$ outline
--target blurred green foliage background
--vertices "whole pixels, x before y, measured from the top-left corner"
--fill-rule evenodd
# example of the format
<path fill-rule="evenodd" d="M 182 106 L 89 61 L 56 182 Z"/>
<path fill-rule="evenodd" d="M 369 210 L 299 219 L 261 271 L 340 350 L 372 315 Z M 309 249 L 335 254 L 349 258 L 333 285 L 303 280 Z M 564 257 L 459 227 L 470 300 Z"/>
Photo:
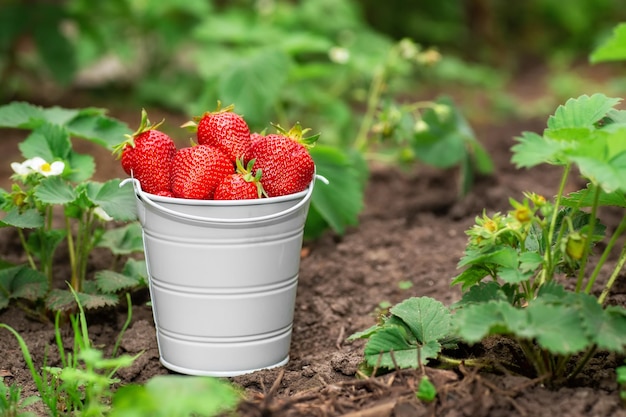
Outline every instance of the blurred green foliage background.
<path fill-rule="evenodd" d="M 626 9 L 620 0 L 528 0 L 516 2 L 505 0 L 454 0 L 441 2 L 393 0 L 382 2 L 371 0 L 235 0 L 231 1 L 203 0 L 2 0 L 0 7 L 0 100 L 23 99 L 42 100 L 59 97 L 71 90 L 90 91 L 103 96 L 123 97 L 191 114 L 213 108 L 218 98 L 225 102 L 234 102 L 254 126 L 262 127 L 265 120 L 288 121 L 296 114 L 306 126 L 326 124 L 332 115 L 335 136 L 350 136 L 350 112 L 366 99 L 366 89 L 395 41 L 410 37 L 422 50 L 435 49 L 444 56 L 436 65 L 407 66 L 405 62 L 391 63 L 390 89 L 392 93 L 415 91 L 438 82 L 500 87 L 511 75 L 540 63 L 571 62 L 586 57 L 591 50 L 619 21 L 626 20 Z"/>
<path fill-rule="evenodd" d="M 490 172 L 490 164 L 464 117 L 474 121 L 514 115 L 543 117 L 566 98 L 586 93 L 626 90 L 625 84 L 603 74 L 599 81 L 579 75 L 590 67 L 588 55 L 626 16 L 623 0 L 451 0 L 445 1 L 359 0 L 0 0 L 0 104 L 18 100 L 44 105 L 115 107 L 117 113 L 138 114 L 141 107 L 156 108 L 190 117 L 232 103 L 254 132 L 270 128 L 270 122 L 287 127 L 297 122 L 322 134 L 322 145 L 315 148 L 316 164 L 337 188 L 315 194 L 309 223 L 329 224 L 339 231 L 355 221 L 367 176 L 365 160 L 373 156 L 384 161 L 413 162 L 417 159 L 443 169 L 461 165 L 463 192 L 471 185 L 472 171 Z M 519 101 L 511 91 L 517 89 L 528 95 L 540 95 L 539 101 L 530 105 Z M 389 145 L 386 153 L 379 148 L 384 141 Z M 609 71 L 621 70 L 613 64 Z M 439 98 L 451 94 L 453 100 Z"/>

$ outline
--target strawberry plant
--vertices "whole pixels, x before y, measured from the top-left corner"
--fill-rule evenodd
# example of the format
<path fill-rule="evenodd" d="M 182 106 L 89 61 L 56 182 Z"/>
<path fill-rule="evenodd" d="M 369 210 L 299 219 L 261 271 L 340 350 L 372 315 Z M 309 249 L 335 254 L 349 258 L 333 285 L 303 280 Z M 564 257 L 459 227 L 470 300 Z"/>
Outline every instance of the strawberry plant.
<path fill-rule="evenodd" d="M 25 161 L 12 163 L 14 181 L 10 190 L 0 190 L 1 226 L 14 228 L 19 236 L 26 259 L 13 262 L 4 261 L 0 270 L 0 308 L 6 307 L 12 299 L 42 318 L 47 310 L 63 310 L 73 305 L 71 292 L 53 287 L 54 278 L 61 278 L 70 283 L 86 308 L 115 304 L 117 300 L 116 292 L 122 289 L 145 285 L 145 264 L 130 258 L 120 269 L 97 271 L 91 280 L 86 266 L 90 255 L 97 247 L 107 248 L 117 257 L 142 251 L 141 232 L 138 224 L 130 223 L 120 228 L 110 227 L 113 221 L 129 222 L 135 219 L 134 195 L 128 190 L 119 188 L 119 180 L 115 179 L 103 183 L 91 180 L 96 165 L 92 156 L 78 153 L 73 149 L 72 138 L 82 138 L 109 148 L 127 132 L 127 127 L 117 120 L 107 117 L 102 110 L 91 108 L 75 110 L 54 107 L 45 109 L 19 101 L 0 107 L 0 127 L 24 129 L 31 133 L 18 145 Z M 56 277 L 53 268 L 53 259 L 61 243 L 67 245 L 70 276 Z"/>
<path fill-rule="evenodd" d="M 397 366 L 416 366 L 410 362 L 401 360 L 406 351 L 415 360 L 415 350 L 419 350 L 421 359 L 442 358 L 440 338 L 451 337 L 468 344 L 477 343 L 488 337 L 504 337 L 515 341 L 533 370 L 530 374 L 542 378 L 548 385 L 557 386 L 574 379 L 598 350 L 623 354 L 626 346 L 626 307 L 607 304 L 608 297 L 626 262 L 626 247 L 619 243 L 626 232 L 626 112 L 615 108 L 621 100 L 596 94 L 569 100 L 550 117 L 543 133 L 525 132 L 516 140 L 512 160 L 519 169 L 547 163 L 562 167 L 561 182 L 553 200 L 529 191 L 520 201 L 511 198 L 511 210 L 506 213 L 483 213 L 467 232 L 468 241 L 465 253 L 459 263 L 460 273 L 452 282 L 463 289 L 462 299 L 447 310 L 440 306 L 436 319 L 426 321 L 432 328 L 420 324 L 435 314 L 430 306 L 434 301 L 422 301 L 406 313 L 406 301 L 392 308 L 378 325 L 353 337 L 365 337 L 369 339 L 365 349 L 366 364 L 394 368 L 388 352 L 394 351 Z M 603 225 L 599 217 L 607 206 L 622 211 L 622 219 L 610 228 Z M 570 193 L 564 192 L 576 170 L 587 182 L 586 187 Z"/>

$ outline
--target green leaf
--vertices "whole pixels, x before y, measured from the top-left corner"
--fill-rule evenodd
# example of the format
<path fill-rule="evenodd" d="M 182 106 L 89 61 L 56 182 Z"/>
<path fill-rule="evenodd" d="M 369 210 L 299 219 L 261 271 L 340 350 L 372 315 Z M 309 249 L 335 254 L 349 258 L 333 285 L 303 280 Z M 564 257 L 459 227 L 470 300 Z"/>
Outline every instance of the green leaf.
<path fill-rule="evenodd" d="M 62 179 L 60 176 L 52 176 L 42 180 L 35 188 L 35 197 L 41 202 L 45 204 L 55 204 L 64 205 L 75 201 L 78 197 L 78 195 L 73 187 Z"/>
<path fill-rule="evenodd" d="M 4 218 L 0 221 L 0 225 L 5 226 L 11 226 L 19 228 L 39 228 L 44 226 L 45 219 L 39 211 L 33 208 L 20 213 L 19 208 L 15 207 L 9 210 Z"/>
<path fill-rule="evenodd" d="M 104 183 L 92 182 L 87 183 L 87 196 L 96 206 L 100 206 L 107 214 L 116 220 L 123 221 L 133 221 L 137 219 L 136 197 L 131 187 L 119 187 L 121 179 L 113 179 Z"/>
<path fill-rule="evenodd" d="M 546 301 L 550 301 L 554 302 L 556 301 L 560 302 L 562 300 L 567 298 L 570 293 L 566 291 L 563 285 L 559 284 L 554 281 L 550 281 L 540 286 L 538 291 L 537 298 Z"/>
<path fill-rule="evenodd" d="M 614 29 L 612 35 L 595 49 L 590 56 L 590 62 L 595 64 L 601 62 L 622 60 L 626 59 L 626 23 L 619 23 Z"/>
<path fill-rule="evenodd" d="M 449 168 L 458 164 L 463 160 L 467 152 L 466 146 L 467 134 L 469 132 L 463 130 L 459 124 L 461 122 L 460 114 L 453 105 L 449 105 L 447 114 L 443 114 L 432 109 L 426 109 L 422 116 L 422 120 L 428 125 L 428 129 L 421 130 L 414 133 L 413 137 L 410 144 L 417 158 L 421 161 L 438 168 L 444 169 Z"/>
<path fill-rule="evenodd" d="M 453 279 L 452 285 L 462 284 L 462 291 L 465 291 L 481 281 L 484 278 L 490 275 L 490 271 L 486 268 L 481 265 L 477 264 L 475 265 L 471 265 Z"/>
<path fill-rule="evenodd" d="M 435 386 L 425 374 L 420 381 L 416 394 L 416 397 L 421 401 L 428 403 L 432 402 L 437 396 L 437 391 Z"/>
<path fill-rule="evenodd" d="M 0 127 L 27 129 L 33 130 L 45 123 L 62 125 L 76 115 L 79 111 L 63 109 L 58 107 L 54 107 L 46 109 L 29 103 L 16 101 L 0 107 Z"/>
<path fill-rule="evenodd" d="M 571 97 L 565 104 L 558 107 L 554 115 L 548 119 L 548 127 L 551 129 L 566 128 L 593 128 L 595 123 L 602 119 L 613 107 L 620 103 L 621 99 L 617 98 L 609 98 L 603 94 L 598 93 L 591 96 L 583 95 L 575 99 Z"/>
<path fill-rule="evenodd" d="M 139 285 L 144 286 L 148 286 L 148 276 L 147 265 L 145 259 L 137 259 L 129 258 L 126 262 L 122 270 L 122 273 L 127 276 L 132 277 L 139 282 Z"/>
<path fill-rule="evenodd" d="M 528 336 L 536 338 L 539 345 L 552 353 L 559 354 L 573 354 L 581 351 L 588 347 L 590 343 L 584 328 L 581 323 L 581 316 L 577 307 L 564 304 L 555 305 L 535 300 L 528 305 L 526 310 L 530 320 L 530 330 Z"/>
<path fill-rule="evenodd" d="M 352 341 L 358 339 L 366 339 L 372 336 L 375 332 L 379 331 L 382 327 L 382 325 L 378 324 L 376 324 L 362 331 L 359 331 L 354 333 L 347 338 L 347 341 Z"/>
<path fill-rule="evenodd" d="M 97 286 L 102 293 L 113 294 L 125 289 L 132 288 L 139 286 L 141 282 L 137 277 L 128 276 L 124 274 L 109 270 L 97 271 L 94 278 Z"/>
<path fill-rule="evenodd" d="M 83 138 L 111 149 L 126 139 L 124 135 L 132 133 L 127 124 L 118 120 L 105 116 L 103 110 L 90 108 L 88 109 L 82 109 L 79 114 L 67 123 L 66 127 L 73 136 Z"/>
<path fill-rule="evenodd" d="M 269 116 L 269 112 L 273 107 L 280 96 L 287 79 L 291 62 L 288 56 L 279 49 L 268 48 L 260 50 L 252 56 L 244 56 L 227 71 L 223 72 L 217 84 L 218 88 L 217 92 L 223 103 L 237 103 L 237 111 L 245 116 L 248 122 L 253 125 L 263 125 Z"/>
<path fill-rule="evenodd" d="M 533 275 L 532 271 L 527 272 L 523 271 L 517 267 L 503 267 L 498 270 L 498 275 L 504 282 L 511 283 L 520 283 L 529 280 Z"/>
<path fill-rule="evenodd" d="M 426 344 L 432 341 L 436 341 L 448 335 L 450 331 L 451 319 L 449 310 L 440 302 L 429 297 L 412 297 L 396 305 L 390 309 L 391 313 L 403 320 L 415 336 L 420 344 Z"/>
<path fill-rule="evenodd" d="M 317 179 L 313 194 L 311 204 L 324 220 L 339 234 L 343 234 L 348 226 L 356 225 L 358 221 L 358 216 L 363 208 L 364 191 L 361 175 L 348 155 L 336 148 L 317 144 L 310 152 L 316 164 L 317 174 L 326 178 L 330 184 L 326 184 Z M 308 228 L 307 235 L 312 236 L 320 234 L 320 230 L 313 232 Z"/>
<path fill-rule="evenodd" d="M 508 299 L 507 295 L 500 284 L 494 281 L 488 282 L 481 282 L 476 285 L 472 285 L 467 292 L 463 293 L 461 300 L 454 304 L 450 309 L 456 309 L 464 307 L 471 304 L 476 304 L 485 303 L 491 301 L 505 301 Z"/>
<path fill-rule="evenodd" d="M 398 288 L 402 290 L 407 290 L 413 287 L 413 282 L 411 281 L 405 280 L 398 282 Z"/>
<path fill-rule="evenodd" d="M 534 271 L 538 268 L 543 264 L 543 257 L 539 253 L 535 252 L 523 252 L 519 257 L 519 269 L 524 272 Z"/>
<path fill-rule="evenodd" d="M 562 153 L 566 146 L 564 143 L 546 138 L 534 132 L 523 132 L 521 137 L 515 138 L 518 143 L 511 148 L 513 153 L 512 161 L 517 168 L 529 168 L 544 163 L 556 163 L 561 157 Z"/>
<path fill-rule="evenodd" d="M 437 357 L 441 349 L 441 345 L 437 342 L 431 342 L 420 347 L 416 343 L 415 339 L 407 333 L 403 327 L 395 325 L 390 325 L 382 328 L 370 337 L 364 349 L 365 360 L 372 367 L 380 367 L 390 369 L 401 368 L 416 368 L 418 365 L 418 353 L 422 364 L 427 364 L 429 360 Z"/>
<path fill-rule="evenodd" d="M 509 268 L 513 269 L 519 267 L 519 257 L 517 252 L 514 248 L 507 246 L 502 246 L 497 250 L 489 254 L 488 261 L 496 264 L 501 266 L 505 268 Z"/>
<path fill-rule="evenodd" d="M 212 416 L 226 414 L 234 409 L 242 398 L 238 390 L 226 380 L 210 377 L 195 377 L 191 378 L 179 375 L 160 375 L 152 378 L 144 385 L 130 384 L 119 388 L 115 393 L 112 400 L 113 407 L 109 413 L 110 417 L 159 417 L 201 415 Z"/>
<path fill-rule="evenodd" d="M 33 158 L 38 156 L 50 163 L 56 160 L 67 160 L 72 149 L 69 134 L 66 129 L 61 126 L 51 123 L 47 121 L 43 121 L 41 125 L 33 130 L 29 136 L 22 142 L 18 145 L 25 159 Z"/>
<path fill-rule="evenodd" d="M 44 297 L 49 287 L 48 281 L 46 276 L 40 272 L 24 266 L 17 266 L 0 269 L 0 294 L 4 294 L 13 299 L 18 298 L 24 299 L 32 301 L 36 301 Z"/>
<path fill-rule="evenodd" d="M 595 158 L 583 157 L 572 157 L 571 159 L 578 164 L 581 172 L 584 176 L 600 186 L 605 193 L 611 193 L 618 190 L 623 193 L 626 192 L 626 151 L 608 161 L 599 160 Z"/>
<path fill-rule="evenodd" d="M 35 130 L 45 124 L 52 125 L 67 131 L 72 136 L 83 138 L 106 147 L 111 148 L 124 140 L 124 135 L 132 132 L 124 122 L 105 116 L 105 110 L 95 108 L 69 109 L 54 106 L 46 108 L 23 102 L 13 102 L 0 107 L 0 127 L 17 128 Z M 46 157 L 38 152 L 34 152 L 34 156 Z M 33 147 L 33 151 L 37 151 L 37 147 Z"/>
<path fill-rule="evenodd" d="M 67 180 L 77 183 L 89 180 L 94 175 L 95 169 L 95 161 L 93 155 L 79 154 L 73 151 L 68 156 L 68 162 L 71 168 L 71 173 L 67 176 Z"/>
<path fill-rule="evenodd" d="M 593 341 L 597 344 L 599 348 L 618 353 L 622 353 L 626 344 L 626 313 L 623 307 L 619 306 L 608 306 L 603 312 L 603 319 L 600 326 L 593 328 L 591 335 Z"/>
<path fill-rule="evenodd" d="M 65 228 L 57 228 L 48 230 L 38 229 L 36 233 L 32 233 L 28 236 L 27 245 L 30 251 L 41 259 L 50 259 L 50 257 L 55 251 L 59 244 L 65 239 L 67 232 Z"/>
<path fill-rule="evenodd" d="M 296 32 L 290 36 L 282 37 L 280 45 L 281 49 L 290 55 L 307 54 L 319 53 L 326 54 L 334 45 L 329 38 L 317 34 L 313 32 L 306 32 Z"/>
<path fill-rule="evenodd" d="M 594 194 L 588 183 L 587 188 L 569 194 L 562 199 L 561 202 L 564 206 L 575 207 L 591 207 L 594 203 Z M 626 194 L 620 191 L 616 191 L 608 193 L 601 189 L 598 201 L 599 206 L 615 206 L 623 208 L 626 208 Z"/>
<path fill-rule="evenodd" d="M 498 246 L 490 247 L 486 250 L 474 251 L 467 250 L 465 255 L 458 264 L 458 267 L 462 267 L 467 265 L 492 263 L 503 267 L 512 268 L 517 268 L 519 259 L 516 250 L 509 246 L 500 245 Z"/>
<path fill-rule="evenodd" d="M 507 321 L 511 321 L 516 327 L 521 328 L 525 320 L 519 315 L 524 313 L 514 308 L 506 301 L 496 300 L 484 303 L 470 304 L 462 308 L 455 313 L 453 317 L 453 325 L 457 333 L 462 339 L 471 344 L 478 342 L 489 335 L 496 334 L 507 334 L 511 333 Z"/>
<path fill-rule="evenodd" d="M 126 255 L 143 251 L 143 243 L 142 228 L 138 222 L 132 222 L 124 226 L 106 230 L 98 243 L 98 246 L 108 248 L 114 255 Z"/>
<path fill-rule="evenodd" d="M 46 300 L 46 307 L 53 311 L 67 311 L 75 307 L 76 301 L 72 293 L 67 290 L 54 289 L 50 291 Z M 86 309 L 94 309 L 107 306 L 115 306 L 119 301 L 117 296 L 113 294 L 93 294 L 82 292 L 78 292 L 77 294 L 80 304 Z"/>

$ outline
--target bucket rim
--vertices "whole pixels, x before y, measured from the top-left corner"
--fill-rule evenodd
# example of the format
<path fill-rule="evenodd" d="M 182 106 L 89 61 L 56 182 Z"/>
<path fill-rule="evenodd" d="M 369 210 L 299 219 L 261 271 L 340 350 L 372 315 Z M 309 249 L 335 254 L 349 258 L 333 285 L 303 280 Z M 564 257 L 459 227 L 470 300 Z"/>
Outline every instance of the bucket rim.
<path fill-rule="evenodd" d="M 147 193 L 142 190 L 140 182 L 135 178 L 128 178 L 122 181 L 119 186 L 121 187 L 128 183 L 133 185 L 136 197 L 144 206 L 148 206 L 162 215 L 170 216 L 180 221 L 190 222 L 208 225 L 207 224 L 241 226 L 256 223 L 272 222 L 297 212 L 306 206 L 310 201 L 314 188 L 316 175 L 308 186 L 303 192 L 277 197 L 251 200 L 226 200 L 222 207 L 235 207 L 235 205 L 229 203 L 240 201 L 248 202 L 248 204 L 243 205 L 239 203 L 238 207 L 254 207 L 259 205 L 253 203 L 259 200 L 270 200 L 263 204 L 269 204 L 276 203 L 280 201 L 297 201 L 294 205 L 281 211 L 265 215 L 254 217 L 230 218 L 218 218 L 194 215 L 178 211 L 168 207 L 166 203 L 173 203 L 173 198 L 169 197 L 162 197 Z M 195 201 L 202 202 L 215 200 L 202 200 L 180 199 L 181 200 Z M 200 205 L 196 204 L 197 207 L 212 207 L 209 205 Z M 152 199 L 156 196 L 162 200 Z M 285 197 L 278 201 L 281 197 Z"/>
<path fill-rule="evenodd" d="M 149 193 L 140 189 L 136 191 L 146 198 L 148 198 L 153 201 L 163 203 L 169 203 L 178 205 L 201 206 L 231 207 L 234 206 L 249 206 L 271 204 L 286 201 L 297 200 L 302 198 L 306 195 L 311 184 L 309 184 L 306 189 L 300 192 L 290 194 L 281 196 L 239 200 L 218 200 L 190 199 L 161 196 Z"/>

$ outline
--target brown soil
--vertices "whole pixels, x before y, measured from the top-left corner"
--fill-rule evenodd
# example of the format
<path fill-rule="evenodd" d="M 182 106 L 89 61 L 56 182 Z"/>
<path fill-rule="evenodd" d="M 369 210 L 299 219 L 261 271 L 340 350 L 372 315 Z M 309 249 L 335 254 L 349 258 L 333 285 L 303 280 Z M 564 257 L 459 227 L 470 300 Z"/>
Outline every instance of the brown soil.
<path fill-rule="evenodd" d="M 477 136 L 488 148 L 497 165 L 494 177 L 481 178 L 471 193 L 460 201 L 456 197 L 456 173 L 420 166 L 409 172 L 373 165 L 366 197 L 366 207 L 360 218 L 360 224 L 341 237 L 329 232 L 317 241 L 306 243 L 303 253 L 289 364 L 284 367 L 232 378 L 232 382 L 245 389 L 248 398 L 240 407 L 241 416 L 537 416 L 625 416 L 613 370 L 623 359 L 599 352 L 582 376 L 571 385 L 551 390 L 530 377 L 465 368 L 450 370 L 426 368 L 439 393 L 435 403 L 424 405 L 415 398 L 415 387 L 422 374 L 415 370 L 396 372 L 374 378 L 361 379 L 354 376 L 362 357 L 363 341 L 346 342 L 348 336 L 375 323 L 377 307 L 383 301 L 395 303 L 412 296 L 431 296 L 447 304 L 457 301 L 461 292 L 450 284 L 466 242 L 465 231 L 484 207 L 488 212 L 509 210 L 508 197 L 521 198 L 521 191 L 531 190 L 551 197 L 554 192 L 559 173 L 548 167 L 519 172 L 510 164 L 510 149 L 514 137 L 525 130 L 541 131 L 546 123 L 541 121 L 511 121 L 497 125 L 475 126 Z M 132 366 L 118 372 L 122 382 L 144 382 L 153 376 L 171 373 L 160 364 L 150 307 L 146 306 L 147 294 L 143 292 L 134 295 L 133 320 L 122 341 L 122 352 L 132 354 L 145 351 Z M 7 323 L 21 333 L 30 348 L 36 364 L 41 365 L 47 354 L 48 365 L 58 365 L 51 325 L 30 320 L 18 309 L 12 307 L 0 312 L 0 322 Z M 18 345 L 7 331 L 0 333 L 0 375 L 5 376 L 5 383 L 19 383 L 27 396 L 36 392 Z M 90 333 L 95 344 L 109 353 L 126 317 L 125 307 L 89 315 Z M 108 154 L 100 156 L 100 177 L 123 176 Z M 506 343 L 497 342 L 478 348 L 496 358 L 507 358 L 511 353 Z M 15 150 L 19 134 L 11 132 L 17 139 L 0 141 L 4 170 Z M 3 254 L 16 253 L 14 235 L 8 230 L 1 230 L 0 247 Z M 402 280 L 414 284 L 408 289 L 400 289 Z M 134 125 L 135 114 L 129 117 L 118 116 Z M 624 294 L 615 294 L 615 300 L 624 300 Z"/>

